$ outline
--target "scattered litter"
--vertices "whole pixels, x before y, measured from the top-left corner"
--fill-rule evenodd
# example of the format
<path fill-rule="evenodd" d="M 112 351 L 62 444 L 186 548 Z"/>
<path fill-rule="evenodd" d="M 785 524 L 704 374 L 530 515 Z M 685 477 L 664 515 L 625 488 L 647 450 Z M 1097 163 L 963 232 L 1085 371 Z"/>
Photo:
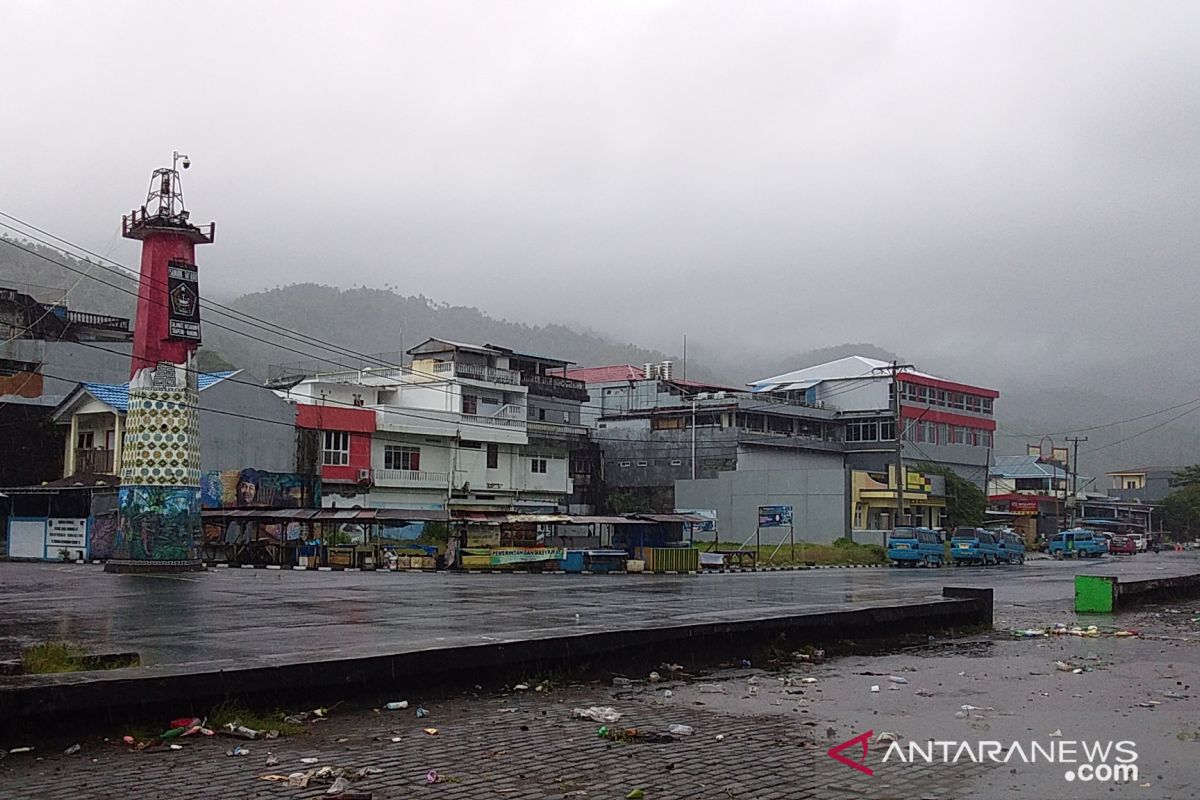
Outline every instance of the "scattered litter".
<path fill-rule="evenodd" d="M 894 676 L 889 676 L 889 682 L 895 684 L 899 684 L 903 685 L 908 683 L 907 679 L 901 676 L 896 676 L 892 675 Z"/>
<path fill-rule="evenodd" d="M 177 743 L 173 743 L 169 745 L 169 749 L 174 750 L 183 750 L 183 745 Z"/>
<path fill-rule="evenodd" d="M 721 684 L 698 684 L 697 689 L 700 693 L 713 694 L 727 694 L 726 688 Z"/>
<path fill-rule="evenodd" d="M 418 707 L 415 712 L 416 718 L 423 718 L 429 716 L 429 711 L 422 707 Z"/>
<path fill-rule="evenodd" d="M 279 758 L 269 752 L 264 765 L 269 767 L 277 765 L 279 762 Z"/>
<path fill-rule="evenodd" d="M 933 693 L 926 689 L 921 688 L 914 691 L 914 695 L 927 698 L 933 696 Z"/>
<path fill-rule="evenodd" d="M 291 778 L 287 775 L 273 774 L 260 775 L 258 779 L 273 782 L 289 782 Z M 300 775 L 304 773 L 296 773 Z"/>
<path fill-rule="evenodd" d="M 748 659 L 742 659 L 740 663 L 742 668 L 751 668 L 753 663 Z"/>
<path fill-rule="evenodd" d="M 683 671 L 684 667 L 681 664 L 665 663 L 660 665 L 660 669 L 664 669 L 671 673 L 679 672 Z"/>
<path fill-rule="evenodd" d="M 648 680 L 651 682 L 658 682 L 662 679 L 660 673 L 656 671 L 649 672 Z"/>
<path fill-rule="evenodd" d="M 663 692 L 663 696 L 668 699 L 674 696 L 672 690 L 668 689 Z"/>
<path fill-rule="evenodd" d="M 1183 694 L 1178 693 L 1172 690 L 1162 690 L 1161 695 L 1169 699 L 1187 699 L 1188 696 Z"/>
<path fill-rule="evenodd" d="M 326 795 L 340 795 L 350 789 L 350 784 L 344 776 L 338 776 L 335 780 L 325 792 Z"/>
<path fill-rule="evenodd" d="M 398 736 L 394 736 L 389 739 L 393 743 L 398 743 L 402 741 L 402 737 Z"/>
<path fill-rule="evenodd" d="M 1056 729 L 1056 730 L 1048 734 L 1050 738 L 1051 737 L 1057 738 L 1063 736 L 1061 729 Z"/>
<path fill-rule="evenodd" d="M 880 733 L 875 737 L 874 742 L 877 743 L 896 742 L 900 737 L 894 733 L 885 731 Z"/>
<path fill-rule="evenodd" d="M 668 730 L 672 735 L 687 736 L 694 734 L 695 729 L 691 726 L 680 724 L 671 724 Z"/>
<path fill-rule="evenodd" d="M 814 684 L 818 682 L 818 679 L 813 677 L 805 677 L 801 679 L 801 683 L 808 684 Z"/>
<path fill-rule="evenodd" d="M 180 728 L 187 729 L 197 728 L 203 724 L 201 719 L 193 717 L 188 718 L 177 718 L 169 723 L 169 729 L 176 729 Z"/>
<path fill-rule="evenodd" d="M 594 706 L 587 708 L 575 708 L 572 713 L 574 718 L 581 719 L 588 719 L 597 722 L 611 724 L 620 720 L 622 713 L 611 707 L 606 707 Z"/>
<path fill-rule="evenodd" d="M 871 685 L 870 690 L 870 692 L 875 693 L 881 692 L 880 691 L 880 686 L 878 685 Z"/>
<path fill-rule="evenodd" d="M 1043 630 L 1032 629 L 1013 630 L 1013 635 L 1018 638 L 1030 638 L 1047 636 L 1047 632 Z"/>
<path fill-rule="evenodd" d="M 438 728 L 424 728 L 423 731 L 426 735 L 435 736 L 439 734 Z"/>
<path fill-rule="evenodd" d="M 1137 703 L 1137 707 L 1152 708 L 1161 704 L 1159 701 L 1148 701 L 1144 702 Z"/>
<path fill-rule="evenodd" d="M 305 757 L 300 759 L 300 762 L 304 764 L 314 764 L 318 763 L 320 759 L 315 757 Z"/>
<path fill-rule="evenodd" d="M 960 710 L 955 713 L 955 719 L 966 719 L 968 716 L 968 712 Z"/>
<path fill-rule="evenodd" d="M 513 689 L 516 691 L 526 691 L 530 688 L 528 684 L 521 683 L 514 686 Z"/>
<path fill-rule="evenodd" d="M 980 707 L 968 704 L 965 704 L 960 707 L 962 711 L 995 711 L 995 707 Z"/>
<path fill-rule="evenodd" d="M 82 748 L 80 744 L 76 743 L 71 746 L 65 750 L 63 754 L 68 756 L 76 754 L 80 752 Z"/>
<path fill-rule="evenodd" d="M 723 741 L 726 735 L 722 734 L 718 734 L 714 737 L 716 741 Z"/>
<path fill-rule="evenodd" d="M 237 721 L 225 724 L 223 732 L 228 735 L 243 739 L 254 740 L 261 737 L 266 738 L 275 738 L 270 736 L 268 732 L 253 729 L 242 725 Z"/>
<path fill-rule="evenodd" d="M 645 796 L 645 792 L 641 788 L 636 788 L 632 790 L 625 796 L 626 800 L 644 800 Z"/>
<path fill-rule="evenodd" d="M 888 687 L 889 691 L 900 691 L 900 687 L 896 685 L 889 685 Z"/>
<path fill-rule="evenodd" d="M 226 756 L 244 756 L 250 754 L 250 750 L 240 745 L 239 745 L 226 752 Z"/>
<path fill-rule="evenodd" d="M 30 752 L 35 749 L 32 747 L 19 747 L 8 750 L 9 754 L 17 754 Z"/>
<path fill-rule="evenodd" d="M 310 771 L 306 772 L 295 772 L 288 775 L 287 779 L 289 787 L 296 788 L 306 788 L 309 782 L 315 773 L 315 771 Z"/>
<path fill-rule="evenodd" d="M 386 704 L 385 708 L 388 710 L 402 710 L 407 709 L 409 705 L 408 701 L 394 701 Z"/>
<path fill-rule="evenodd" d="M 541 693 L 546 691 L 550 688 L 544 683 L 539 683 L 535 688 L 535 692 Z"/>
<path fill-rule="evenodd" d="M 435 784 L 439 782 L 440 778 L 439 773 L 435 770 L 429 770 L 426 775 L 426 784 Z"/>
<path fill-rule="evenodd" d="M 133 736 L 129 735 L 125 735 L 122 740 L 125 744 L 131 746 L 135 744 L 135 740 Z"/>
<path fill-rule="evenodd" d="M 612 679 L 612 685 L 615 687 L 628 687 L 632 685 L 633 681 L 629 678 L 617 676 Z"/>

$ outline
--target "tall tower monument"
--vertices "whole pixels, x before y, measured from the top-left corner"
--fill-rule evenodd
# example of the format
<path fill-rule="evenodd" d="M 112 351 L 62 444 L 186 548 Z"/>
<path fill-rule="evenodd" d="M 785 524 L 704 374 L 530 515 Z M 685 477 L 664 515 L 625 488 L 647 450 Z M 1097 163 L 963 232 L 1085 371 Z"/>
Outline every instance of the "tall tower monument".
<path fill-rule="evenodd" d="M 215 222 L 202 229 L 191 223 L 184 204 L 178 166 L 190 167 L 189 157 L 174 152 L 172 167 L 154 170 L 145 204 L 122 218 L 122 236 L 143 242 L 126 424 L 121 465 L 116 557 L 107 561 L 106 572 L 169 572 L 202 569 L 197 547 L 200 534 L 200 466 L 196 353 L 201 338 L 195 245 L 214 241 Z"/>

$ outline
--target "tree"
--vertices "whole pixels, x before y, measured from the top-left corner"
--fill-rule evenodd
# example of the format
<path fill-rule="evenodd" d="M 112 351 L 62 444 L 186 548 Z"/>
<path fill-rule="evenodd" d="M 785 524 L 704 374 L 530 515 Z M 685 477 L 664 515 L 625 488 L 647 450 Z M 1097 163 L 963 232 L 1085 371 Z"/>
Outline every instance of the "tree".
<path fill-rule="evenodd" d="M 1181 470 L 1173 474 L 1170 480 L 1170 487 L 1183 487 L 1196 485 L 1200 485 L 1200 465 L 1192 465 Z"/>
<path fill-rule="evenodd" d="M 939 475 L 944 477 L 946 482 L 947 508 L 947 528 L 953 528 L 959 526 L 973 526 L 983 524 L 987 502 L 983 491 L 972 482 L 963 478 L 948 467 L 926 463 L 915 466 L 917 470 L 928 475 Z"/>
<path fill-rule="evenodd" d="M 1184 533 L 1190 536 L 1200 532 L 1200 481 L 1186 485 L 1167 495 L 1162 502 L 1164 522 L 1173 532 Z"/>

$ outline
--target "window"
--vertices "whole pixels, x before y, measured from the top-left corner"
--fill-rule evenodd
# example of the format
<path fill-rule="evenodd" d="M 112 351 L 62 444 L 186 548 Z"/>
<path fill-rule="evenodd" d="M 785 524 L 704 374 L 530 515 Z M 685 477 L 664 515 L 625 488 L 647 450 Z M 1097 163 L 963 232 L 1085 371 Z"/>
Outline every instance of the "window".
<path fill-rule="evenodd" d="M 474 415 L 478 414 L 478 402 L 479 400 L 477 396 L 464 394 L 462 398 L 462 413 L 467 414 Z"/>
<path fill-rule="evenodd" d="M 498 469 L 499 453 L 498 444 L 494 443 L 487 443 L 487 469 Z"/>
<path fill-rule="evenodd" d="M 360 407 L 364 406 L 363 396 L 359 393 L 353 393 L 352 396 L 352 402 L 355 407 Z"/>
<path fill-rule="evenodd" d="M 543 458 L 533 458 L 530 460 L 531 468 L 531 472 L 537 474 L 546 474 L 548 470 L 547 467 L 547 459 Z"/>
<path fill-rule="evenodd" d="M 330 466 L 345 466 L 349 464 L 349 433 L 341 431 L 324 431 L 323 436 L 322 464 Z"/>
<path fill-rule="evenodd" d="M 644 461 L 638 461 L 637 464 L 638 467 L 644 467 L 648 466 L 648 462 L 643 460 Z"/>
<path fill-rule="evenodd" d="M 970 429 L 962 426 L 952 426 L 951 431 L 953 444 L 959 444 L 963 445 L 971 443 Z"/>
<path fill-rule="evenodd" d="M 681 466 L 682 464 L 682 460 L 680 459 L 673 459 L 671 460 L 670 461 L 670 466 Z"/>
<path fill-rule="evenodd" d="M 982 403 L 983 413 L 991 415 L 993 412 L 993 400 L 990 398 L 983 398 Z"/>
<path fill-rule="evenodd" d="M 84 450 L 89 450 L 94 448 L 94 431 L 84 431 L 78 433 L 77 445 L 77 449 Z"/>
<path fill-rule="evenodd" d="M 473 449 L 478 450 L 483 448 L 481 442 L 464 440 L 459 443 L 460 448 L 465 449 Z"/>
<path fill-rule="evenodd" d="M 1136 480 L 1132 479 L 1127 479 L 1125 483 L 1125 489 L 1138 489 L 1137 485 Z"/>
<path fill-rule="evenodd" d="M 847 423 L 846 434 L 846 441 L 853 442 L 869 442 L 878 440 L 878 422 L 874 420 L 868 421 L 855 421 Z"/>
<path fill-rule="evenodd" d="M 895 431 L 896 429 L 894 420 L 884 420 L 879 423 L 880 427 L 879 440 L 886 441 L 895 440 L 896 436 Z"/>
<path fill-rule="evenodd" d="M 965 409 L 966 399 L 964 394 L 957 392 L 950 392 L 950 406 L 957 409 Z"/>
<path fill-rule="evenodd" d="M 545 421 L 546 417 L 546 408 L 538 408 L 538 417 L 539 421 Z"/>
<path fill-rule="evenodd" d="M 384 445 L 384 468 L 391 470 L 401 470 L 416 471 L 420 470 L 420 449 L 415 447 Z"/>
<path fill-rule="evenodd" d="M 619 462 L 619 467 L 626 468 L 631 467 L 632 465 L 630 461 L 623 461 Z"/>

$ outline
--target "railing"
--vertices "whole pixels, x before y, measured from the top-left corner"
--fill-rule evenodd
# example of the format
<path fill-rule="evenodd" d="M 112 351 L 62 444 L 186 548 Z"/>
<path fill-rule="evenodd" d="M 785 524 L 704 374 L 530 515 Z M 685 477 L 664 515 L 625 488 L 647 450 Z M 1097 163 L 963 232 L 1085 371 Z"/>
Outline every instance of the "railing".
<path fill-rule="evenodd" d="M 74 469 L 75 474 L 89 473 L 100 474 L 113 474 L 114 464 L 114 450 L 82 449 L 75 450 Z"/>
<path fill-rule="evenodd" d="M 345 383 L 352 384 L 359 383 L 366 377 L 401 379 L 405 373 L 411 371 L 406 368 L 396 367 L 380 367 L 374 368 L 368 367 L 362 369 L 323 373 L 317 373 L 312 376 L 316 380 L 333 383 Z"/>
<path fill-rule="evenodd" d="M 475 414 L 463 414 L 462 419 L 463 423 L 469 425 L 480 425 L 509 428 L 521 430 L 526 430 L 526 420 L 522 418 L 495 417 L 483 416 Z"/>
<path fill-rule="evenodd" d="M 373 472 L 375 484 L 380 486 L 447 487 L 449 483 L 449 473 L 432 471 L 392 469 L 377 469 Z"/>
<path fill-rule="evenodd" d="M 536 433 L 553 436 L 564 436 L 586 438 L 589 434 L 589 428 L 581 425 L 530 420 L 527 424 L 527 428 L 530 434 Z"/>
<path fill-rule="evenodd" d="M 526 418 L 526 407 L 513 404 L 506 404 L 499 409 L 493 416 L 495 417 L 513 419 L 522 419 Z"/>
<path fill-rule="evenodd" d="M 433 368 L 434 374 L 450 374 L 458 377 L 494 383 L 512 385 L 520 385 L 520 376 L 517 372 L 510 370 L 456 362 L 436 362 Z"/>
<path fill-rule="evenodd" d="M 71 322 L 89 326 L 123 332 L 129 332 L 130 319 L 125 318 L 67 310 L 67 319 Z"/>

